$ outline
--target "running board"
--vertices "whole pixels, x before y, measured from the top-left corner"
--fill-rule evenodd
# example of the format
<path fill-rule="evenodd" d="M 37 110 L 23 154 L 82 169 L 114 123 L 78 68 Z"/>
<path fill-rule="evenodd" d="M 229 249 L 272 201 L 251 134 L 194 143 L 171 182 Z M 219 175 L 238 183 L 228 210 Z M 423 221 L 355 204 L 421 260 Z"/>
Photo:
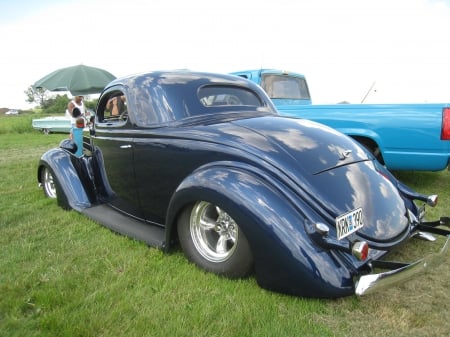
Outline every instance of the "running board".
<path fill-rule="evenodd" d="M 81 210 L 81 213 L 115 232 L 137 240 L 145 242 L 149 246 L 157 248 L 164 249 L 165 245 L 165 229 L 157 226 L 146 223 L 125 215 L 109 206 L 104 204 L 99 205 Z"/>

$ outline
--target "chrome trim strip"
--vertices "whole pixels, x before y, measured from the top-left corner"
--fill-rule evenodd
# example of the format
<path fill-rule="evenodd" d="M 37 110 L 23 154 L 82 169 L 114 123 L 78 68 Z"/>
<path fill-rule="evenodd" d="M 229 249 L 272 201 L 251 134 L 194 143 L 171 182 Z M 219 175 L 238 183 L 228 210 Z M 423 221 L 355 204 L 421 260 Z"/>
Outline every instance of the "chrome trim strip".
<path fill-rule="evenodd" d="M 427 232 L 418 231 L 418 232 L 413 233 L 413 237 L 424 240 L 433 242 L 436 241 L 436 238 L 431 234 Z"/>
<path fill-rule="evenodd" d="M 424 272 L 432 268 L 434 268 L 443 262 L 443 258 L 449 249 L 450 243 L 450 236 L 447 236 L 447 239 L 444 245 L 438 253 L 434 253 L 427 256 L 404 267 L 377 274 L 362 275 L 356 283 L 355 294 L 359 296 L 366 295 L 387 287 L 398 282 L 406 280 L 419 273 Z"/>

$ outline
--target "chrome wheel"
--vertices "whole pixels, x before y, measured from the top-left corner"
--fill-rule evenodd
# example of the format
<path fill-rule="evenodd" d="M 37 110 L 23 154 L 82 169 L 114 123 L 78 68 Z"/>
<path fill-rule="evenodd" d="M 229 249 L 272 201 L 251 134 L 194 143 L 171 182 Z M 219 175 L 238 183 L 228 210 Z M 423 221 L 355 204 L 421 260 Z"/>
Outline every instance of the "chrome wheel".
<path fill-rule="evenodd" d="M 222 208 L 212 203 L 205 201 L 199 201 L 194 204 L 186 207 L 178 217 L 177 226 L 179 242 L 187 258 L 203 269 L 211 272 L 231 278 L 242 278 L 251 274 L 253 270 L 253 257 L 250 246 L 244 233 L 234 219 Z"/>
<path fill-rule="evenodd" d="M 55 181 L 53 176 L 49 169 L 46 167 L 44 167 L 41 174 L 41 180 L 43 189 L 46 196 L 50 198 L 56 198 L 57 196 L 56 192 Z"/>
<path fill-rule="evenodd" d="M 239 233 L 238 227 L 234 220 L 225 212 L 217 206 L 207 202 L 203 201 L 197 203 L 192 210 L 190 222 L 190 231 L 194 245 L 199 253 L 207 260 L 213 262 L 222 262 L 227 260 L 234 252 Z"/>

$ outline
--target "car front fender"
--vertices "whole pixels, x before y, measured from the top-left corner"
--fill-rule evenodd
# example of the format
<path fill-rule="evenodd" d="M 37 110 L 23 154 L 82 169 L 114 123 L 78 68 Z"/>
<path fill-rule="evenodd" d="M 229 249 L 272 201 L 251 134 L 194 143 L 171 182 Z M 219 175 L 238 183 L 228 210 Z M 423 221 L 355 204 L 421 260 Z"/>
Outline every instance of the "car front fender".
<path fill-rule="evenodd" d="M 85 158 L 80 158 L 61 148 L 54 148 L 44 153 L 40 160 L 38 168 L 38 180 L 41 184 L 41 173 L 44 167 L 47 167 L 51 172 L 56 182 L 56 190 L 58 203 L 62 208 L 69 209 L 74 209 L 78 211 L 91 206 L 91 201 L 83 183 L 83 179 L 87 184 L 86 171 L 86 167 L 84 162 Z"/>
<path fill-rule="evenodd" d="M 221 207 L 234 219 L 245 234 L 250 245 L 254 258 L 256 278 L 260 286 L 272 290 L 307 297 L 321 297 L 332 298 L 354 294 L 353 274 L 330 250 L 320 247 L 311 240 L 305 229 L 306 214 L 310 211 L 307 205 L 300 200 L 294 205 L 287 189 L 283 190 L 282 186 L 264 173 L 245 164 L 224 162 L 209 164 L 195 171 L 182 182 L 171 199 L 167 215 L 167 242 L 174 237 L 175 227 L 177 216 L 183 208 L 200 200 L 209 201 Z"/>

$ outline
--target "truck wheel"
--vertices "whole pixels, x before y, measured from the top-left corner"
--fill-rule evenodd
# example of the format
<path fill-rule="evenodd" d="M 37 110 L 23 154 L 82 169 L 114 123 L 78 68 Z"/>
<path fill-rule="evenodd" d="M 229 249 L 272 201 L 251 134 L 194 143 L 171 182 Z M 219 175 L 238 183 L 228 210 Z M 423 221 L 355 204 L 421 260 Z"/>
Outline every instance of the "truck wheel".
<path fill-rule="evenodd" d="M 372 140 L 367 138 L 354 136 L 353 138 L 362 145 L 369 151 L 373 154 L 376 159 L 383 165 L 385 164 L 384 161 L 382 154 L 379 147 L 377 143 L 376 143 Z"/>
<path fill-rule="evenodd" d="M 205 270 L 231 278 L 242 278 L 247 276 L 252 272 L 253 266 L 253 259 L 248 242 L 244 234 L 235 221 L 222 209 L 218 206 L 205 201 L 198 201 L 193 206 L 185 208 L 178 220 L 177 227 L 180 244 L 185 254 L 189 260 Z"/>
<path fill-rule="evenodd" d="M 49 168 L 45 167 L 44 167 L 41 172 L 41 182 L 44 193 L 47 197 L 52 198 L 57 198 L 56 188 L 56 184 L 55 186 L 56 181 L 52 173 Z"/>

